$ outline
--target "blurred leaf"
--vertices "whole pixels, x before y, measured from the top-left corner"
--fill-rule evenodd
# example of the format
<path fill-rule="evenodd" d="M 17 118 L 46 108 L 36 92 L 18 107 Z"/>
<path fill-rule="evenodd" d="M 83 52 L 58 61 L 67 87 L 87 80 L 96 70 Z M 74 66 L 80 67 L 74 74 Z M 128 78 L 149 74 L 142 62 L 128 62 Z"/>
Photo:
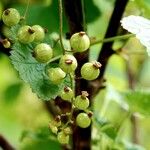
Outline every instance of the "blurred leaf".
<path fill-rule="evenodd" d="M 20 140 L 22 141 L 26 138 L 29 138 L 37 140 L 41 140 L 48 139 L 50 137 L 50 133 L 51 133 L 48 127 L 40 127 L 34 131 L 27 131 L 27 130 L 22 132 L 22 135 Z"/>
<path fill-rule="evenodd" d="M 47 6 L 43 5 L 36 3 L 38 4 L 33 4 L 29 6 L 29 10 L 27 14 L 27 23 L 30 25 L 38 24 L 48 29 L 50 33 L 51 32 L 58 32 L 59 30 L 59 17 L 58 1 L 56 0 L 52 0 L 51 5 Z M 89 23 L 96 20 L 101 14 L 100 9 L 94 4 L 93 0 L 85 0 L 86 18 L 87 23 Z M 16 3 L 16 4 L 11 7 L 16 7 L 23 16 L 25 11 L 26 5 L 22 5 L 18 3 Z M 63 29 L 64 33 L 68 31 L 66 17 L 62 18 L 64 19 Z M 39 19 L 40 17 L 40 21 Z"/>
<path fill-rule="evenodd" d="M 6 103 L 7 101 L 7 103 L 15 101 L 20 93 L 22 87 L 22 83 L 16 83 L 9 85 L 5 91 L 4 92 L 4 99 Z"/>
<path fill-rule="evenodd" d="M 101 127 L 102 127 L 110 123 L 109 121 L 104 118 L 100 117 L 95 114 L 94 115 L 94 121 Z"/>
<path fill-rule="evenodd" d="M 105 134 L 110 138 L 114 140 L 116 138 L 117 134 L 117 128 L 114 127 L 113 124 L 111 124 L 108 120 L 98 117 L 94 117 L 94 124 L 95 122 L 100 131 L 101 132 Z"/>
<path fill-rule="evenodd" d="M 57 32 L 59 29 L 59 17 L 58 13 L 59 15 L 58 8 L 58 2 L 57 0 L 53 0 L 51 4 L 52 5 L 47 6 L 40 4 L 42 3 L 31 4 L 29 7 L 29 9 L 27 15 L 27 24 L 32 25 L 33 25 L 37 24 L 42 26 L 43 27 L 47 28 L 49 31 L 50 32 Z M 23 17 L 26 7 L 26 5 L 23 5 L 19 3 L 17 3 L 11 7 L 14 7 L 19 10 L 20 13 Z M 64 24 L 63 29 L 66 30 L 66 24 Z"/>
<path fill-rule="evenodd" d="M 123 143 L 125 148 L 125 150 L 147 150 L 145 148 L 139 145 L 127 142 L 128 141 L 124 141 Z"/>
<path fill-rule="evenodd" d="M 99 17 L 101 16 L 101 12 L 99 8 L 98 9 L 97 5 L 95 5 L 93 0 L 84 0 L 85 6 L 86 13 L 85 11 L 86 17 L 85 15 L 87 23 L 93 22 L 94 21 Z"/>
<path fill-rule="evenodd" d="M 105 126 L 100 130 L 107 135 L 109 137 L 114 140 L 115 140 L 116 137 L 118 132 L 116 128 L 111 124 L 109 124 Z"/>
<path fill-rule="evenodd" d="M 61 148 L 60 144 L 58 142 L 52 138 L 49 138 L 53 135 L 51 135 L 49 130 L 48 127 L 44 127 L 40 128 L 36 130 L 31 132 L 32 131 L 25 131 L 23 132 L 21 140 L 23 140 L 21 144 L 21 148 L 19 149 L 24 150 L 48 150 L 52 149 L 56 150 L 60 150 Z"/>
<path fill-rule="evenodd" d="M 144 16 L 149 17 L 150 13 L 149 0 L 135 0 L 135 2 L 139 8 L 139 9 L 143 14 L 144 12 Z"/>
<path fill-rule="evenodd" d="M 130 91 L 126 93 L 125 94 L 125 98 L 130 107 L 130 110 L 133 112 L 138 112 L 144 115 L 150 115 L 150 93 L 145 91 Z"/>

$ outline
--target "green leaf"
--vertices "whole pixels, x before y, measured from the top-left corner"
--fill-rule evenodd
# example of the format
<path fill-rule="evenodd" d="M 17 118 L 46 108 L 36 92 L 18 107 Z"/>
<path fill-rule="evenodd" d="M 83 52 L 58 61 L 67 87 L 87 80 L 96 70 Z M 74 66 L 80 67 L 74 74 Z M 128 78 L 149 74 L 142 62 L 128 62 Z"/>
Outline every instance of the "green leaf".
<path fill-rule="evenodd" d="M 90 23 L 94 21 L 99 17 L 101 16 L 101 10 L 96 6 L 98 5 L 95 5 L 93 0 L 85 0 L 84 3 L 85 3 L 86 15 L 86 20 L 89 24 Z"/>
<path fill-rule="evenodd" d="M 40 97 L 41 99 L 48 100 L 56 98 L 59 93 L 59 90 L 60 92 L 63 88 L 63 84 L 57 85 L 52 83 L 48 80 L 43 78 L 43 79 L 38 80 L 37 82 L 32 82 L 30 83 L 32 88 L 33 92 L 36 92 L 39 98 Z"/>
<path fill-rule="evenodd" d="M 114 140 L 117 136 L 118 131 L 117 130 L 112 124 L 107 124 L 109 125 L 106 125 L 100 130 L 104 133 L 110 138 Z"/>
<path fill-rule="evenodd" d="M 14 42 L 16 40 L 17 36 L 18 30 L 20 27 L 20 25 L 18 24 L 10 28 L 9 39 L 13 40 Z"/>
<path fill-rule="evenodd" d="M 25 131 L 22 133 L 21 142 L 22 140 L 20 149 L 23 150 L 51 150 L 52 149 L 56 150 L 60 150 L 61 148 L 61 147 L 57 140 L 55 140 L 55 138 L 51 134 L 48 128 L 49 127 L 41 127 L 34 131 Z"/>
<path fill-rule="evenodd" d="M 18 45 L 14 45 L 13 49 L 15 50 L 11 51 L 11 55 L 10 57 L 12 61 L 12 63 L 17 71 L 19 71 L 19 74 L 22 79 L 26 82 L 33 82 L 38 81 L 38 80 L 43 78 L 43 73 L 45 65 L 46 64 L 41 64 L 36 61 L 29 52 L 27 46 L 26 48 L 27 52 L 24 51 L 23 46 L 20 46 L 21 44 L 16 44 Z M 19 49 L 20 51 L 17 50 Z M 17 46 L 19 45 L 19 47 Z"/>
<path fill-rule="evenodd" d="M 138 112 L 144 115 L 148 115 L 149 117 L 150 113 L 150 94 L 149 92 L 141 91 L 130 91 L 125 93 L 125 98 L 130 107 L 130 110 L 133 112 Z"/>
<path fill-rule="evenodd" d="M 15 83 L 10 85 L 9 85 L 5 91 L 4 92 L 4 98 L 5 102 L 9 103 L 14 101 L 18 99 L 17 98 L 20 93 L 22 87 L 22 83 Z"/>
<path fill-rule="evenodd" d="M 32 91 L 36 93 L 38 97 L 44 100 L 48 100 L 56 98 L 56 97 L 59 93 L 59 92 L 63 87 L 63 83 L 58 85 L 56 85 L 52 83 L 48 80 L 48 78 L 45 73 L 46 64 L 42 64 L 36 61 L 34 57 L 33 58 L 31 53 L 33 48 L 33 46 L 31 45 L 26 45 L 18 43 L 15 43 L 13 47 L 13 51 L 11 51 L 11 56 L 10 56 L 12 63 L 17 71 L 19 71 L 19 74 L 21 78 L 22 79 L 26 82 L 29 83 L 32 89 Z"/>
<path fill-rule="evenodd" d="M 135 144 L 125 141 L 123 141 L 123 142 L 125 149 L 126 150 L 147 150 L 145 148 L 139 145 Z"/>

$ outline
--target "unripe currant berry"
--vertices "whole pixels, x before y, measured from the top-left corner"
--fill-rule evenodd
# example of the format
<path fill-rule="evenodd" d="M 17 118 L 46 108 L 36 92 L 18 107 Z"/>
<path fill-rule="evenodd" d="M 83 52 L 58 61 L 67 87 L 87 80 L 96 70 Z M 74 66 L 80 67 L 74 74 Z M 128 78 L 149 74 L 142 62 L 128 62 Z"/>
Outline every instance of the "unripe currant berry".
<path fill-rule="evenodd" d="M 58 68 L 52 68 L 48 69 L 47 73 L 48 71 L 48 75 L 50 80 L 51 81 L 55 84 L 58 84 L 62 82 L 66 75 L 66 74 L 61 68 L 57 67 Z"/>
<path fill-rule="evenodd" d="M 81 74 L 82 78 L 86 79 L 87 80 L 92 80 L 96 79 L 99 75 L 100 73 L 100 69 L 98 69 L 102 66 L 101 65 L 99 62 L 95 61 L 91 62 L 89 62 L 84 64 L 81 68 Z"/>
<path fill-rule="evenodd" d="M 52 124 L 54 123 L 50 123 L 49 126 L 50 130 L 51 128 L 52 133 L 57 134 L 58 130 L 58 128 L 57 127 Z"/>
<path fill-rule="evenodd" d="M 68 144 L 69 142 L 69 135 L 66 134 L 62 131 L 58 133 L 57 136 L 58 141 L 62 144 Z"/>
<path fill-rule="evenodd" d="M 83 52 L 87 50 L 89 48 L 90 44 L 90 40 L 88 36 L 87 36 L 85 32 L 81 31 L 81 32 L 73 34 L 71 37 L 70 42 L 71 47 L 72 47 L 74 52 Z"/>
<path fill-rule="evenodd" d="M 8 38 L 9 37 L 11 36 L 11 31 L 10 27 L 9 27 L 5 25 L 4 25 L 2 29 L 2 32 L 4 36 Z"/>
<path fill-rule="evenodd" d="M 31 43 L 29 42 L 33 42 L 35 36 L 34 31 L 30 26 L 26 25 L 25 25 L 21 27 L 18 32 L 18 39 L 21 43 L 26 44 Z"/>
<path fill-rule="evenodd" d="M 88 108 L 89 106 L 89 99 L 87 98 L 88 94 L 86 91 L 82 91 L 82 94 L 77 96 L 75 99 L 74 103 L 75 107 L 81 110 L 84 110 Z"/>
<path fill-rule="evenodd" d="M 51 46 L 45 43 L 40 43 L 42 44 L 39 44 L 35 47 L 34 52 L 34 56 L 36 59 L 38 61 L 42 63 L 46 63 L 51 59 L 53 55 L 53 51 L 51 47 L 49 47 Z"/>
<path fill-rule="evenodd" d="M 58 128 L 54 126 L 51 128 L 52 133 L 57 134 L 58 130 Z"/>
<path fill-rule="evenodd" d="M 71 101 L 72 97 L 73 99 L 74 94 L 71 88 L 69 87 L 64 87 L 63 91 L 60 93 L 61 100 L 62 99 L 67 101 Z"/>
<path fill-rule="evenodd" d="M 9 40 L 8 39 L 4 39 L 3 41 L 2 39 L 2 43 L 5 48 L 10 48 L 11 46 L 11 44 Z"/>
<path fill-rule="evenodd" d="M 57 127 L 61 126 L 61 118 L 58 114 L 58 116 L 56 116 L 52 123 L 53 123 L 53 125 Z"/>
<path fill-rule="evenodd" d="M 64 133 L 67 135 L 72 134 L 72 131 L 70 127 L 67 127 L 63 129 Z"/>
<path fill-rule="evenodd" d="M 83 128 L 87 128 L 91 123 L 91 118 L 85 113 L 79 113 L 76 118 L 76 123 L 79 127 Z"/>
<path fill-rule="evenodd" d="M 45 36 L 45 32 L 43 28 L 39 25 L 36 25 L 32 26 L 32 28 L 35 32 L 35 36 L 34 41 L 39 42 L 43 40 Z"/>
<path fill-rule="evenodd" d="M 2 15 L 2 19 L 4 23 L 4 24 L 10 27 L 15 25 L 19 23 L 20 19 L 20 15 L 18 11 L 17 10 L 13 8 L 8 8 L 10 9 L 6 9 L 3 13 Z"/>
<path fill-rule="evenodd" d="M 67 73 L 74 72 L 77 67 L 77 62 L 76 58 L 72 55 L 68 54 L 63 55 L 60 59 L 59 64 L 59 65 L 63 71 Z"/>

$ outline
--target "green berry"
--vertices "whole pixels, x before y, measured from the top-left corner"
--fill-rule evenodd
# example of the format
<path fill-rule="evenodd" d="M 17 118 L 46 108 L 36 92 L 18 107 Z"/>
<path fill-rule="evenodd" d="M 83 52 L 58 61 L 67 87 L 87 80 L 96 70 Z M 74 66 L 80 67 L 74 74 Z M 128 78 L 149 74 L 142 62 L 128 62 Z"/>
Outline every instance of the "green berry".
<path fill-rule="evenodd" d="M 64 133 L 67 135 L 72 134 L 72 131 L 70 127 L 67 127 L 63 129 Z"/>
<path fill-rule="evenodd" d="M 11 44 L 9 40 L 8 39 L 4 39 L 3 41 L 2 39 L 2 43 L 5 48 L 10 48 L 11 46 Z"/>
<path fill-rule="evenodd" d="M 62 82 L 66 75 L 66 74 L 61 68 L 57 67 L 58 68 L 52 68 L 48 69 L 48 74 L 50 81 L 51 81 L 55 84 L 58 84 Z"/>
<path fill-rule="evenodd" d="M 26 44 L 31 43 L 29 42 L 33 42 L 35 36 L 34 31 L 30 26 L 25 25 L 21 27 L 18 32 L 18 39 L 21 43 Z"/>
<path fill-rule="evenodd" d="M 2 33 L 3 33 L 6 38 L 7 36 L 7 38 L 11 36 L 11 31 L 10 27 L 9 27 L 5 25 L 4 25 L 2 29 Z"/>
<path fill-rule="evenodd" d="M 68 87 L 64 87 L 64 88 L 60 95 L 61 99 L 68 101 L 71 101 L 72 97 L 73 99 L 74 94 L 71 88 Z"/>
<path fill-rule="evenodd" d="M 68 144 L 69 142 L 69 135 L 66 134 L 62 131 L 58 133 L 57 137 L 58 141 L 62 144 Z"/>
<path fill-rule="evenodd" d="M 57 134 L 58 130 L 58 128 L 51 123 L 49 125 L 50 130 L 51 128 L 52 133 Z"/>
<path fill-rule="evenodd" d="M 70 42 L 71 47 L 73 48 L 74 52 L 83 52 L 87 50 L 89 48 L 90 44 L 90 40 L 88 36 L 87 37 L 86 33 L 81 31 L 81 32 L 73 34 L 71 37 Z"/>
<path fill-rule="evenodd" d="M 81 110 L 84 110 L 88 108 L 89 106 L 89 99 L 86 97 L 89 96 L 85 94 L 89 94 L 85 91 L 82 91 L 82 95 L 78 95 L 75 99 L 74 103 L 75 107 Z"/>
<path fill-rule="evenodd" d="M 99 75 L 100 73 L 100 69 L 98 69 L 102 66 L 101 65 L 99 62 L 95 61 L 93 62 L 89 62 L 84 64 L 81 68 L 81 74 L 82 78 L 86 79 L 87 80 L 92 80 L 96 79 Z"/>
<path fill-rule="evenodd" d="M 51 47 L 50 46 L 50 45 L 44 43 L 40 43 L 42 44 L 38 44 L 35 48 L 34 51 L 34 55 L 37 61 L 41 62 L 42 63 L 46 63 L 51 59 L 53 55 L 53 51 Z"/>
<path fill-rule="evenodd" d="M 4 24 L 10 27 L 15 25 L 19 23 L 20 19 L 20 15 L 18 11 L 17 10 L 13 8 L 8 8 L 10 9 L 6 9 L 3 13 L 2 15 L 2 19 L 4 23 Z"/>
<path fill-rule="evenodd" d="M 53 123 L 53 125 L 57 127 L 61 126 L 61 118 L 58 114 L 58 116 L 56 116 L 52 123 Z"/>
<path fill-rule="evenodd" d="M 72 55 L 68 54 L 63 55 L 60 59 L 59 64 L 59 65 L 63 71 L 67 73 L 74 72 L 77 67 L 77 62 L 76 58 Z"/>
<path fill-rule="evenodd" d="M 79 113 L 76 118 L 76 123 L 79 127 L 83 128 L 87 128 L 91 123 L 91 118 L 85 113 Z"/>
<path fill-rule="evenodd" d="M 32 28 L 35 32 L 35 36 L 34 41 L 39 42 L 43 40 L 45 36 L 45 32 L 43 28 L 39 25 L 36 25 L 32 26 Z"/>

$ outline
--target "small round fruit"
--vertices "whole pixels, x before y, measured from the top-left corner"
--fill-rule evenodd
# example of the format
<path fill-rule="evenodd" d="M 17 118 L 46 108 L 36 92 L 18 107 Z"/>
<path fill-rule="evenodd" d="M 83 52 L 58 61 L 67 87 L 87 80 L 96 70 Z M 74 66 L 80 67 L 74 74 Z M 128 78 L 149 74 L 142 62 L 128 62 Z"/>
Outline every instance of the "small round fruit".
<path fill-rule="evenodd" d="M 79 127 L 83 128 L 87 128 L 91 123 L 91 119 L 89 117 L 86 113 L 79 113 L 76 118 L 76 123 Z"/>
<path fill-rule="evenodd" d="M 71 47 L 73 48 L 74 52 L 83 52 L 87 50 L 89 48 L 90 44 L 90 40 L 88 36 L 87 36 L 85 32 L 81 31 L 81 32 L 73 34 L 71 37 L 70 42 Z"/>
<path fill-rule="evenodd" d="M 17 10 L 13 8 L 8 8 L 10 9 L 6 9 L 3 13 L 2 15 L 2 19 L 4 23 L 4 24 L 10 27 L 15 25 L 19 23 L 20 19 L 20 15 L 18 11 Z"/>
<path fill-rule="evenodd" d="M 62 131 L 58 133 L 57 137 L 58 141 L 62 144 L 68 144 L 69 142 L 69 135 L 66 134 Z"/>
<path fill-rule="evenodd" d="M 52 133 L 57 134 L 58 130 L 58 128 L 52 124 L 49 124 L 49 128 L 51 129 Z"/>
<path fill-rule="evenodd" d="M 36 25 L 32 26 L 32 28 L 35 32 L 35 36 L 34 41 L 39 42 L 43 40 L 45 36 L 45 32 L 43 28 L 39 25 Z"/>
<path fill-rule="evenodd" d="M 101 65 L 99 62 L 95 61 L 93 62 L 89 62 L 84 64 L 81 68 L 81 74 L 82 78 L 86 79 L 87 80 L 92 80 L 96 79 L 99 75 L 100 73 L 100 69 L 98 69 L 102 66 Z"/>
<path fill-rule="evenodd" d="M 53 121 L 52 120 L 53 125 L 57 127 L 61 126 L 61 118 L 58 114 L 58 117 L 57 115 Z"/>
<path fill-rule="evenodd" d="M 74 103 L 75 107 L 81 110 L 84 110 L 88 108 L 89 106 L 89 100 L 86 95 L 84 95 L 85 90 L 84 92 L 83 90 L 82 95 L 78 95 L 75 99 Z"/>
<path fill-rule="evenodd" d="M 41 62 L 42 63 L 46 63 L 51 59 L 53 55 L 53 51 L 51 47 L 50 46 L 50 45 L 44 43 L 40 43 L 42 44 L 38 44 L 35 48 L 34 51 L 34 55 L 37 61 Z"/>
<path fill-rule="evenodd" d="M 9 40 L 8 39 L 4 39 L 3 41 L 2 39 L 2 43 L 5 48 L 10 48 L 11 46 L 11 44 Z"/>
<path fill-rule="evenodd" d="M 11 31 L 10 27 L 9 27 L 5 25 L 4 25 L 2 29 L 2 32 L 4 36 L 8 38 L 9 37 L 11 36 Z"/>
<path fill-rule="evenodd" d="M 69 73 L 75 71 L 75 70 L 77 67 L 77 62 L 76 58 L 72 55 L 68 54 L 63 55 L 60 59 L 59 64 L 59 65 L 64 72 Z"/>
<path fill-rule="evenodd" d="M 48 74 L 50 81 L 51 81 L 55 84 L 58 84 L 62 82 L 66 75 L 66 74 L 61 68 L 57 67 L 58 68 L 52 68 L 48 69 Z"/>
<path fill-rule="evenodd" d="M 29 42 L 33 42 L 35 36 L 34 31 L 30 26 L 25 25 L 21 27 L 18 32 L 18 39 L 21 43 L 26 44 L 31 43 Z"/>
<path fill-rule="evenodd" d="M 72 134 L 72 129 L 69 127 L 67 127 L 63 129 L 64 133 L 68 135 L 71 134 Z"/>
<path fill-rule="evenodd" d="M 64 87 L 64 88 L 60 95 L 61 99 L 68 101 L 71 101 L 72 97 L 73 99 L 74 94 L 71 88 L 69 87 Z"/>

